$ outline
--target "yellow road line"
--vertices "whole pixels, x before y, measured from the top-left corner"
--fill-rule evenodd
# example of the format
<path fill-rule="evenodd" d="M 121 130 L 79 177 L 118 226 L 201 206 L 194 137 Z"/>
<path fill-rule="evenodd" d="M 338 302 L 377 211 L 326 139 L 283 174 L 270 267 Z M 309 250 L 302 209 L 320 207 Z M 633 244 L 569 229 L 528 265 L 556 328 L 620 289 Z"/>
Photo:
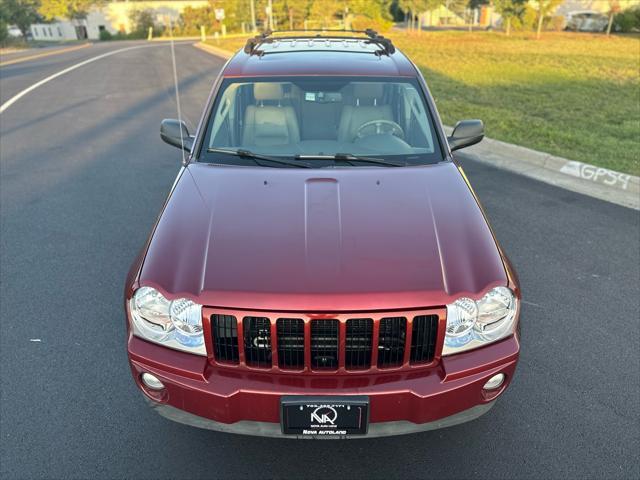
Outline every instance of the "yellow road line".
<path fill-rule="evenodd" d="M 0 63 L 0 67 L 18 63 L 48 56 L 60 54 L 89 47 L 93 44 L 89 43 L 86 43 L 81 45 L 80 45 L 53 51 L 28 56 L 5 61 Z"/>

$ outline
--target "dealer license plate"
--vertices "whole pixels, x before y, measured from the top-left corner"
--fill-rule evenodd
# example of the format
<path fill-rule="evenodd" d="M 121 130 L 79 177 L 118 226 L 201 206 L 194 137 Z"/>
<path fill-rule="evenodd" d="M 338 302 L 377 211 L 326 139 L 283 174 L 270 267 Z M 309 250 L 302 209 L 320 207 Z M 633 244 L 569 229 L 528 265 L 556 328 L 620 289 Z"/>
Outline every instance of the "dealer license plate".
<path fill-rule="evenodd" d="M 309 436 L 341 436 L 366 434 L 368 425 L 369 399 L 365 396 L 283 396 L 281 400 L 281 417 L 282 433 L 287 434 Z"/>

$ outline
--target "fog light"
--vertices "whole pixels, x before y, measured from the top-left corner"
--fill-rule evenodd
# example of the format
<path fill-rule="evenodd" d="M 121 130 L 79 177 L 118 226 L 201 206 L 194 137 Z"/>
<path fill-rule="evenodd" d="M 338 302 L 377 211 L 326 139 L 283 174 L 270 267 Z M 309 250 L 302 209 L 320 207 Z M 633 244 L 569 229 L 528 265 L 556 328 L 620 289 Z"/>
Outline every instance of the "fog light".
<path fill-rule="evenodd" d="M 491 377 L 485 384 L 483 388 L 483 389 L 488 390 L 493 390 L 499 387 L 503 384 L 505 377 L 505 376 L 502 372 Z"/>
<path fill-rule="evenodd" d="M 164 389 L 163 383 L 155 376 L 151 374 L 147 373 L 142 373 L 141 378 L 143 384 L 150 389 L 155 390 L 160 390 Z"/>

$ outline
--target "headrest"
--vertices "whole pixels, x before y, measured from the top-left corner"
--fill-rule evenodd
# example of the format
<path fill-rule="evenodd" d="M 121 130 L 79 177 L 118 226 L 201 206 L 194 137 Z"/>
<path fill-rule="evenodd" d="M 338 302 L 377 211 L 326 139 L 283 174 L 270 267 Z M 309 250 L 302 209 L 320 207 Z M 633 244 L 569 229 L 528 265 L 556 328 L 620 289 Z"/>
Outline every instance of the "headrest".
<path fill-rule="evenodd" d="M 354 83 L 353 86 L 354 97 L 362 101 L 365 100 L 370 100 L 377 99 L 378 101 L 382 99 L 383 91 L 383 83 L 367 82 L 365 83 Z"/>
<path fill-rule="evenodd" d="M 281 100 L 283 97 L 283 89 L 281 83 L 255 83 L 253 88 L 254 96 L 257 101 L 268 100 Z"/>

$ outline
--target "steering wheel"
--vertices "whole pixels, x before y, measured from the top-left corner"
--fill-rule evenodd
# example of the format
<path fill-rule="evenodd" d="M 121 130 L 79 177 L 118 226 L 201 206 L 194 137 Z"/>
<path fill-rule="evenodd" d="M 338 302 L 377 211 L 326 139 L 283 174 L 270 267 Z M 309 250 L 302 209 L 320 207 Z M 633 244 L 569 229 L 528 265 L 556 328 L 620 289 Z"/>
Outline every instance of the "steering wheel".
<path fill-rule="evenodd" d="M 373 120 L 366 122 L 359 127 L 356 133 L 356 138 L 360 139 L 367 136 L 373 135 L 390 134 L 398 137 L 402 139 L 404 138 L 404 132 L 401 126 L 394 121 L 383 119 Z M 366 129 L 371 129 L 371 127 L 375 127 L 375 131 L 366 134 Z"/>

